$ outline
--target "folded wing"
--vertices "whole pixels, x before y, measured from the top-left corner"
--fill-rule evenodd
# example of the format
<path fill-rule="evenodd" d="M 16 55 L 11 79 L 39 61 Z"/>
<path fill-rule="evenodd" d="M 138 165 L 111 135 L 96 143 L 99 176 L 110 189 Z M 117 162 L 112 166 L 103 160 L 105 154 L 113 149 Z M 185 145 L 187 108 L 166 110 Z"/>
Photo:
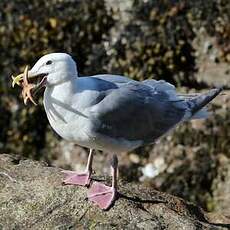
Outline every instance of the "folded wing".
<path fill-rule="evenodd" d="M 149 143 L 152 142 L 172 128 L 184 118 L 187 107 L 185 102 L 178 98 L 173 97 L 167 90 L 155 88 L 147 84 L 139 82 L 131 81 L 112 91 L 101 101 L 97 105 L 93 106 L 91 111 L 95 119 L 99 121 L 97 126 L 95 128 L 95 132 L 114 138 L 123 138 L 130 141 L 137 140 L 141 140 L 145 143 Z"/>

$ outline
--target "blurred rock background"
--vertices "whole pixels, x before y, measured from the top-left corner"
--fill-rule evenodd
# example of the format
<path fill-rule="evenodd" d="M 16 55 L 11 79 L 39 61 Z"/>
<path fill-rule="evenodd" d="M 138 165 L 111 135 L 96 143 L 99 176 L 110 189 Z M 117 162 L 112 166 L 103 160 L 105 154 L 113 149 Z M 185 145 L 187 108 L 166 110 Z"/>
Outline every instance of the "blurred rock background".
<path fill-rule="evenodd" d="M 77 62 L 80 75 L 90 75 L 98 73 L 111 73 L 125 75 L 137 80 L 150 79 L 164 79 L 176 85 L 181 92 L 191 92 L 204 91 L 217 85 L 222 85 L 225 89 L 224 95 L 218 97 L 210 107 L 214 114 L 208 119 L 204 121 L 194 121 L 179 127 L 155 145 L 140 149 L 120 156 L 120 177 L 124 180 L 142 183 L 154 188 L 174 194 L 196 203 L 209 211 L 215 210 L 230 214 L 230 110 L 229 106 L 230 60 L 230 2 L 226 0 L 191 1 L 121 0 L 49 0 L 16 0 L 12 1 L 0 0 L 0 7 L 0 153 L 7 153 L 18 154 L 34 159 L 47 161 L 51 165 L 79 170 L 83 169 L 87 158 L 88 150 L 60 139 L 50 128 L 42 104 L 42 95 L 39 99 L 39 106 L 30 105 L 26 107 L 22 102 L 19 88 L 11 89 L 11 75 L 20 73 L 27 64 L 33 65 L 40 56 L 50 52 L 69 52 Z M 108 173 L 108 157 L 107 153 L 98 152 L 95 161 L 95 169 L 97 174 Z"/>

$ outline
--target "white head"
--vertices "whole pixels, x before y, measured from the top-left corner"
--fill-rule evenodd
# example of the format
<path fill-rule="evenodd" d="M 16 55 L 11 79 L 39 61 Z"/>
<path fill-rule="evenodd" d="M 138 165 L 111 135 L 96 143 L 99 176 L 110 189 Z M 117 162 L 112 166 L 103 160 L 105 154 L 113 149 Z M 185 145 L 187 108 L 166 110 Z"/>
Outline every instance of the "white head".
<path fill-rule="evenodd" d="M 46 78 L 46 85 L 47 87 L 57 85 L 69 80 L 72 78 L 76 78 L 78 74 L 76 64 L 74 60 L 73 60 L 71 56 L 65 53 L 53 53 L 45 55 L 44 56 L 40 58 L 28 73 L 28 78 L 41 77 Z"/>

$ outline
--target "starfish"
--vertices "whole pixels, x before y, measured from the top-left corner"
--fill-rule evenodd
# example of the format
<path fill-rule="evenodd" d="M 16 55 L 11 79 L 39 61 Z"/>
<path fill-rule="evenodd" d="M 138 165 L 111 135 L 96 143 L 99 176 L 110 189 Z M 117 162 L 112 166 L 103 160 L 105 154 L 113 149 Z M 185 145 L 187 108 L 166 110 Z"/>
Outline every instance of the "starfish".
<path fill-rule="evenodd" d="M 12 87 L 16 86 L 14 85 L 16 84 L 22 87 L 22 96 L 24 100 L 24 104 L 27 104 L 28 99 L 35 105 L 37 105 L 33 98 L 31 94 L 31 90 L 37 85 L 33 84 L 32 84 L 28 82 L 28 64 L 25 68 L 24 72 L 16 77 L 14 77 L 12 76 L 13 81 L 12 83 Z"/>
<path fill-rule="evenodd" d="M 31 90 L 37 85 L 28 83 L 28 65 L 27 65 L 24 71 L 23 78 L 22 87 L 23 85 L 22 94 L 24 100 L 24 104 L 27 104 L 28 99 L 35 105 L 37 105 L 33 98 L 31 94 Z"/>

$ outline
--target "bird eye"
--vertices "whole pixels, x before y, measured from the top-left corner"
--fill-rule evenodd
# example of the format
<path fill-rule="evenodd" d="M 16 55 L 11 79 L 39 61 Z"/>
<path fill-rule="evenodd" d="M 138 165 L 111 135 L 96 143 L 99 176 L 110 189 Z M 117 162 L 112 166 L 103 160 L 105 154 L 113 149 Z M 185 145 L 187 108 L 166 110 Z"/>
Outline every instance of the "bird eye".
<path fill-rule="evenodd" d="M 46 65 L 48 65 L 52 64 L 52 61 L 50 60 L 46 62 Z"/>

